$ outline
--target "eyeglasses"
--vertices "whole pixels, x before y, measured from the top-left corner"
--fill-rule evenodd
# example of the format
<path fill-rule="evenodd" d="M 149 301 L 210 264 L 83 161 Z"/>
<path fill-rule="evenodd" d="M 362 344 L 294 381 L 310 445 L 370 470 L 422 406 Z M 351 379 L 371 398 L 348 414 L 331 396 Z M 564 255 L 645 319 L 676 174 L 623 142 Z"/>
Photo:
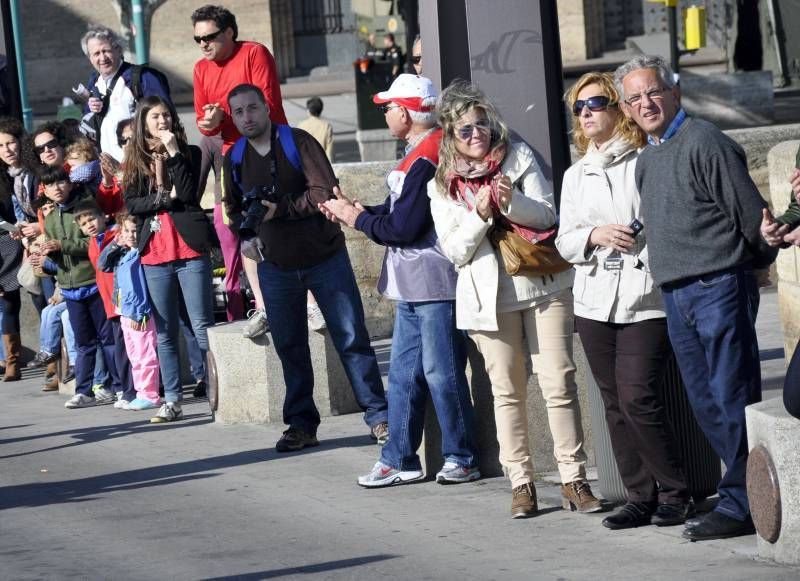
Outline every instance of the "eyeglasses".
<path fill-rule="evenodd" d="M 203 36 L 193 36 L 194 41 L 198 44 L 204 42 L 207 44 L 213 42 L 223 31 L 221 29 Z"/>
<path fill-rule="evenodd" d="M 412 65 L 413 64 L 418 64 L 420 63 L 422 59 L 422 55 L 413 55 L 411 58 Z"/>
<path fill-rule="evenodd" d="M 57 139 L 53 139 L 43 144 L 34 147 L 34 150 L 37 155 L 41 155 L 43 153 L 48 149 L 55 149 L 59 147 L 59 143 Z"/>
<path fill-rule="evenodd" d="M 573 113 L 576 117 L 580 116 L 585 106 L 588 107 L 591 112 L 598 112 L 606 110 L 609 105 L 611 105 L 609 97 L 600 95 L 590 97 L 584 100 L 576 100 L 573 105 Z"/>
<path fill-rule="evenodd" d="M 123 137 L 119 138 L 118 143 L 120 147 L 123 147 L 129 143 L 131 139 L 130 137 Z"/>
<path fill-rule="evenodd" d="M 394 109 L 400 108 L 400 106 L 398 105 L 392 105 L 388 104 L 386 105 L 382 105 L 379 107 L 385 116 L 388 112 Z"/>
<path fill-rule="evenodd" d="M 670 89 L 664 87 L 655 89 L 651 89 L 627 98 L 625 101 L 630 107 L 637 107 L 641 106 L 643 97 L 646 96 L 650 101 L 654 101 L 663 99 L 663 94 Z"/>
<path fill-rule="evenodd" d="M 472 124 L 466 124 L 455 130 L 456 135 L 463 141 L 469 140 L 476 129 L 480 133 L 490 133 L 490 126 L 488 120 L 483 119 Z"/>

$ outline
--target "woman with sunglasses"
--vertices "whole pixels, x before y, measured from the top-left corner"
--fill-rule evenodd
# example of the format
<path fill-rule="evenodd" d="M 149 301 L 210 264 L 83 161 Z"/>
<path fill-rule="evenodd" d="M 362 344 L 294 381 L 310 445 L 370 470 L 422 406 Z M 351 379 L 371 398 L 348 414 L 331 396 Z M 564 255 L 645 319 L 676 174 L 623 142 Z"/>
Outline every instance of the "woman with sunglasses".
<path fill-rule="evenodd" d="M 593 496 L 586 479 L 582 428 L 572 352 L 573 321 L 570 270 L 547 276 L 507 275 L 500 252 L 491 244 L 489 233 L 494 226 L 523 227 L 539 239 L 552 232 L 557 219 L 552 190 L 543 177 L 530 146 L 513 137 L 493 105 L 474 85 L 457 80 L 441 94 L 437 111 L 443 132 L 437 174 L 428 186 L 432 215 L 443 252 L 458 268 L 456 299 L 457 327 L 467 330 L 483 355 L 492 385 L 500 460 L 512 484 L 511 518 L 531 517 L 538 511 L 528 430 L 526 357 L 530 354 L 546 404 L 562 484 L 563 507 L 586 512 L 602 511 L 602 504 Z"/>
<path fill-rule="evenodd" d="M 0 324 L 2 330 L 5 367 L 3 381 L 15 381 L 21 378 L 19 358 L 21 354 L 20 329 L 20 284 L 16 276 L 22 263 L 23 249 L 20 241 L 23 237 L 21 226 L 30 226 L 19 220 L 17 214 L 18 208 L 31 206 L 38 190 L 38 181 L 34 169 L 36 163 L 29 148 L 23 147 L 27 136 L 21 123 L 16 119 L 3 116 L 0 120 L 0 219 L 9 224 L 17 223 L 20 229 L 12 234 L 7 229 L 0 229 Z"/>
<path fill-rule="evenodd" d="M 138 246 L 156 326 L 158 355 L 165 392 L 165 402 L 151 421 L 157 423 L 174 421 L 182 418 L 181 400 L 182 396 L 178 339 L 182 299 L 185 305 L 195 336 L 204 358 L 208 348 L 207 328 L 213 325 L 212 275 L 209 255 L 210 247 L 218 242 L 215 233 L 199 204 L 201 195 L 198 184 L 201 157 L 197 147 L 188 145 L 183 127 L 172 105 L 160 97 L 151 96 L 141 99 L 134 118 L 132 139 L 126 147 L 123 183 L 125 202 L 130 213 L 139 217 Z"/>
<path fill-rule="evenodd" d="M 670 349 L 661 297 L 649 272 L 646 241 L 647 225 L 638 223 L 640 200 L 635 181 L 637 149 L 647 144 L 644 134 L 620 109 L 619 95 L 609 73 L 585 73 L 569 91 L 565 98 L 573 114 L 574 141 L 583 158 L 567 170 L 563 181 L 560 212 L 561 218 L 557 246 L 563 257 L 574 264 L 576 275 L 573 289 L 577 327 L 589 364 L 601 392 L 615 458 L 628 495 L 628 504 L 602 522 L 609 529 L 625 529 L 653 523 L 659 526 L 680 525 L 693 511 L 681 462 L 665 413 L 660 390 Z"/>

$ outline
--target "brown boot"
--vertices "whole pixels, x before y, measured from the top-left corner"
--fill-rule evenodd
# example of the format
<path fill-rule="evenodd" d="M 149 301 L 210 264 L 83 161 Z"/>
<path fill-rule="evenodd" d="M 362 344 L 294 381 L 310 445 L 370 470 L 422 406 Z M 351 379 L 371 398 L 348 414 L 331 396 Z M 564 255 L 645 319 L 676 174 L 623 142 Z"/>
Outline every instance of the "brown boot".
<path fill-rule="evenodd" d="M 535 486 L 531 483 L 526 483 L 512 489 L 511 518 L 527 518 L 535 515 L 538 510 L 538 506 Z"/>
<path fill-rule="evenodd" d="M 581 513 L 590 513 L 602 511 L 604 508 L 600 500 L 594 496 L 587 481 L 583 480 L 577 480 L 561 486 L 563 500 L 562 507 L 572 511 L 577 511 Z"/>
<path fill-rule="evenodd" d="M 13 381 L 17 381 L 21 379 L 21 374 L 19 366 L 19 361 L 21 349 L 21 343 L 19 333 L 13 334 L 3 334 L 3 341 L 6 353 L 6 368 L 3 380 L 7 382 Z"/>
<path fill-rule="evenodd" d="M 59 388 L 59 382 L 57 370 L 57 362 L 53 362 L 48 364 L 46 370 L 45 383 L 42 389 L 43 392 L 57 391 Z"/>

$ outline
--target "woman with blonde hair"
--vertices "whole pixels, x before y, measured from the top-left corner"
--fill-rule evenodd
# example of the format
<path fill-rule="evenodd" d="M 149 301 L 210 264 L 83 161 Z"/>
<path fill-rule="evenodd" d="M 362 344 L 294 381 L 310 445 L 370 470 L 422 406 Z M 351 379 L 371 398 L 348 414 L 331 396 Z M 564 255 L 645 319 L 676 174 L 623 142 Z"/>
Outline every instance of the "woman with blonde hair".
<path fill-rule="evenodd" d="M 603 525 L 611 529 L 631 528 L 652 523 L 661 526 L 681 524 L 694 513 L 680 459 L 663 407 L 661 388 L 670 348 L 661 297 L 649 272 L 646 241 L 647 225 L 638 222 L 640 199 L 634 179 L 638 149 L 647 144 L 643 132 L 625 115 L 611 74 L 594 72 L 583 75 L 565 96 L 573 117 L 574 141 L 582 158 L 567 170 L 563 180 L 560 211 L 561 221 L 556 244 L 563 257 L 575 265 L 574 289 L 576 323 L 589 364 L 601 392 L 614 453 L 629 500 L 619 511 L 603 520 Z"/>
<path fill-rule="evenodd" d="M 572 274 L 569 270 L 546 276 L 508 275 L 500 254 L 489 239 L 493 227 L 512 229 L 530 242 L 547 243 L 555 234 L 556 212 L 552 190 L 543 177 L 530 146 L 512 135 L 495 108 L 473 84 L 458 80 L 442 92 L 437 109 L 442 132 L 439 167 L 428 187 L 433 219 L 442 250 L 457 267 L 456 316 L 458 328 L 467 330 L 483 355 L 492 385 L 500 460 L 512 484 L 511 518 L 531 517 L 538 511 L 528 430 L 526 360 L 529 352 L 544 396 L 561 480 L 564 507 L 583 512 L 595 512 L 603 509 L 586 482 L 583 436 L 572 352 L 573 317 L 571 292 Z"/>

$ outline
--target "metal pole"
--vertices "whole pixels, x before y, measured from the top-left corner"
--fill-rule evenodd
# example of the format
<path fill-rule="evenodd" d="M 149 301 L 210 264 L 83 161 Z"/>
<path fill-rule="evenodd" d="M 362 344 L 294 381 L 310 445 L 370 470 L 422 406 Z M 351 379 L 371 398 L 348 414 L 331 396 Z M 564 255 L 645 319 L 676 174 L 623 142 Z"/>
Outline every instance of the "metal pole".
<path fill-rule="evenodd" d="M 14 46 L 16 55 L 20 98 L 24 126 L 28 132 L 33 131 L 33 111 L 28 102 L 27 90 L 22 39 L 22 26 L 20 14 L 19 0 L 11 0 L 10 7 L 14 41 Z"/>
<path fill-rule="evenodd" d="M 135 42 L 136 58 L 139 64 L 147 63 L 149 59 L 147 37 L 147 31 L 145 30 L 144 9 L 142 4 L 142 0 L 131 0 L 133 20 L 135 31 Z"/>
<path fill-rule="evenodd" d="M 679 63 L 680 53 L 678 47 L 677 13 L 677 6 L 667 4 L 669 30 L 671 66 L 675 74 L 679 74 Z"/>

